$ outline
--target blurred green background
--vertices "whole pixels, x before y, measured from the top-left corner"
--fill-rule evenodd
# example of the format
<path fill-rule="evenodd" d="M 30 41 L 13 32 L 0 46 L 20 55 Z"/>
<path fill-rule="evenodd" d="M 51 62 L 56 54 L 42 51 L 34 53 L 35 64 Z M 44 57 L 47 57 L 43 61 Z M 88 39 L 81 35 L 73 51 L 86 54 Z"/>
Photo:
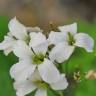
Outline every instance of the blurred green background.
<path fill-rule="evenodd" d="M 96 1 L 94 0 L 40 0 L 42 1 L 36 0 L 6 0 L 0 0 L 0 42 L 3 40 L 8 31 L 8 23 L 11 18 L 15 16 L 23 23 L 28 26 L 39 26 L 45 30 L 49 31 L 49 22 L 51 21 L 53 22 L 55 26 L 73 23 L 73 22 L 77 22 L 78 24 L 78 32 L 83 32 L 87 33 L 94 38 L 95 42 L 94 52 L 92 53 L 87 53 L 84 49 L 78 48 L 76 49 L 74 53 L 71 57 L 69 63 L 69 73 L 71 74 L 78 65 L 80 69 L 84 73 L 92 69 L 96 71 L 96 11 L 95 13 L 96 5 Z M 7 56 L 4 55 L 2 50 L 1 52 L 0 50 L 0 96 L 16 96 L 13 87 L 13 81 L 10 76 L 9 71 L 11 66 L 15 63 L 16 63 L 17 59 L 12 53 Z M 83 79 L 81 82 L 76 85 L 76 88 L 74 85 L 72 90 L 66 90 L 68 91 L 67 94 L 64 90 L 65 94 L 64 96 L 96 96 L 96 79 L 94 80 L 89 80 Z M 48 93 L 48 96 L 58 96 L 51 91 L 49 89 Z M 34 96 L 31 94 L 27 95 L 30 96 Z"/>

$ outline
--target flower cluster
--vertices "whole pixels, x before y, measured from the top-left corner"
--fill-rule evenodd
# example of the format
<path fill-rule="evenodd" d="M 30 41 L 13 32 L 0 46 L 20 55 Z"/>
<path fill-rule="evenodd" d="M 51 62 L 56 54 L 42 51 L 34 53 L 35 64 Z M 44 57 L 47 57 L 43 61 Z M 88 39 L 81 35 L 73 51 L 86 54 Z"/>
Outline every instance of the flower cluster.
<path fill-rule="evenodd" d="M 13 52 L 18 58 L 18 62 L 11 67 L 10 72 L 11 77 L 14 79 L 14 87 L 16 91 L 16 95 L 19 96 L 24 96 L 36 90 L 35 95 L 36 96 L 47 96 L 47 89 L 49 88 L 55 91 L 62 90 L 66 89 L 68 87 L 68 83 L 66 75 L 64 73 L 60 73 L 60 69 L 58 68 L 57 68 L 56 64 L 58 64 L 58 66 L 64 62 L 69 59 L 76 47 L 80 47 L 85 49 L 88 52 L 92 52 L 93 50 L 94 45 L 94 41 L 88 34 L 82 33 L 77 33 L 77 24 L 75 23 L 68 25 L 58 27 L 59 32 L 51 31 L 47 37 L 43 34 L 43 30 L 42 30 L 38 27 L 27 27 L 22 24 L 15 18 L 14 18 L 8 23 L 9 30 L 8 34 L 4 37 L 4 41 L 0 43 L 0 50 L 4 50 L 4 54 L 7 55 L 11 52 Z"/>

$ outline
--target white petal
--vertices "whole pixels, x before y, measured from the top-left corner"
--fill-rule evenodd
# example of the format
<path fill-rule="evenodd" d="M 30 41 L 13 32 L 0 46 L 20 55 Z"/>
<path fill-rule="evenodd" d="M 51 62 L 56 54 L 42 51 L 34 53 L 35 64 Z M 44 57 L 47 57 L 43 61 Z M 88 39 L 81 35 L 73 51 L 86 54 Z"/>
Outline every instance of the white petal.
<path fill-rule="evenodd" d="M 42 81 L 42 79 L 40 75 L 38 70 L 36 69 L 34 73 L 31 75 L 29 79 L 33 81 L 33 82 L 36 81 Z"/>
<path fill-rule="evenodd" d="M 85 48 L 87 50 L 85 51 L 92 52 L 93 50 L 94 44 L 94 40 L 87 34 L 83 33 L 79 33 L 77 34 L 76 34 L 74 38 L 75 38 L 76 42 L 77 43 L 73 44 L 79 47 Z"/>
<path fill-rule="evenodd" d="M 22 93 L 18 92 L 16 92 L 16 96 L 24 96 Z"/>
<path fill-rule="evenodd" d="M 73 23 L 73 24 L 62 26 L 58 27 L 61 32 L 69 33 L 67 32 L 69 32 L 74 35 L 75 34 L 77 33 L 77 23 Z"/>
<path fill-rule="evenodd" d="M 11 19 L 8 25 L 9 29 L 13 36 L 17 37 L 15 38 L 22 40 L 20 39 L 25 39 L 26 35 L 27 37 L 27 32 L 26 27 L 17 20 L 16 17 L 12 19 Z"/>
<path fill-rule="evenodd" d="M 49 54 L 49 57 L 52 61 L 56 61 L 55 60 L 59 63 L 61 63 L 68 59 L 71 55 L 73 52 L 75 47 L 73 46 L 68 45 L 68 43 L 67 42 L 64 42 L 57 44 L 52 50 Z"/>
<path fill-rule="evenodd" d="M 49 83 L 55 82 L 59 80 L 60 76 L 60 74 L 58 70 L 55 66 L 50 60 L 46 59 L 45 59 L 43 63 L 38 66 L 38 68 L 40 75 L 44 81 L 48 82 Z"/>
<path fill-rule="evenodd" d="M 41 53 L 45 54 L 47 50 L 48 46 L 48 43 L 45 36 L 41 33 L 40 32 L 38 33 L 32 33 L 34 32 L 30 33 L 31 39 L 30 44 L 29 42 L 30 48 L 31 46 L 36 53 Z"/>
<path fill-rule="evenodd" d="M 19 63 L 15 64 L 11 67 L 10 72 L 11 77 L 15 79 L 16 81 L 20 81 L 25 80 L 30 77 L 35 70 L 36 69 L 36 65 L 31 64 L 31 61 L 29 60 L 23 60 L 19 61 Z"/>
<path fill-rule="evenodd" d="M 64 74 L 62 74 L 60 80 L 58 82 L 50 84 L 51 88 L 54 90 L 63 90 L 67 88 L 68 87 L 68 83 Z"/>
<path fill-rule="evenodd" d="M 4 50 L 6 52 L 3 52 L 7 55 L 12 51 L 13 47 L 14 43 L 15 45 L 15 41 L 12 37 L 6 36 L 4 37 L 4 41 L 0 43 L 0 50 Z"/>
<path fill-rule="evenodd" d="M 5 36 L 4 39 L 4 41 L 0 43 L 0 50 L 3 50 L 8 48 L 12 46 L 13 46 L 14 40 L 14 39 L 8 36 Z"/>
<path fill-rule="evenodd" d="M 23 57 L 23 59 L 26 58 L 31 57 L 32 53 L 31 49 L 30 49 L 28 45 L 27 47 L 27 45 L 24 41 L 18 40 L 14 46 L 13 51 L 16 56 L 22 59 Z"/>
<path fill-rule="evenodd" d="M 57 44 L 67 39 L 66 33 L 65 35 L 63 32 L 57 32 L 51 31 L 51 34 L 50 32 L 48 40 L 49 44 Z"/>
<path fill-rule="evenodd" d="M 33 33 L 30 33 L 31 40 L 30 43 L 31 48 L 32 47 L 36 47 L 36 46 L 45 42 L 46 42 L 46 38 L 44 34 L 43 36 L 43 34 L 39 32 L 40 33 L 36 33 L 32 32 Z"/>
<path fill-rule="evenodd" d="M 48 43 L 44 42 L 46 43 L 39 44 L 38 46 L 34 47 L 33 48 L 34 52 L 37 54 L 41 54 L 45 55 L 47 51 L 48 47 Z"/>
<path fill-rule="evenodd" d="M 43 89 L 38 89 L 35 94 L 35 96 L 47 96 L 47 90 Z"/>
<path fill-rule="evenodd" d="M 13 48 L 11 47 L 6 49 L 5 48 L 4 53 L 6 56 L 13 51 Z"/>
<path fill-rule="evenodd" d="M 27 31 L 30 33 L 31 32 L 43 32 L 43 30 L 42 30 L 38 27 L 27 27 Z"/>
<path fill-rule="evenodd" d="M 7 34 L 8 36 L 13 38 L 13 36 L 11 32 L 8 32 Z"/>
<path fill-rule="evenodd" d="M 36 89 L 36 87 L 31 81 L 27 80 L 20 82 L 15 82 L 14 84 L 14 88 L 17 92 L 16 91 L 17 96 L 24 96 L 30 93 Z"/>

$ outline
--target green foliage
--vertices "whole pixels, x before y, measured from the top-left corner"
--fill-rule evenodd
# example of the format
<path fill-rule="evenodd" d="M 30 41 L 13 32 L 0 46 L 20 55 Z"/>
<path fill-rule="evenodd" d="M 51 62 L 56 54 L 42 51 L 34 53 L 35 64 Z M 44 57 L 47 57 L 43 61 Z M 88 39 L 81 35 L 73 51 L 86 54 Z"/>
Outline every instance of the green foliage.
<path fill-rule="evenodd" d="M 95 42 L 94 52 L 92 53 L 87 53 L 84 49 L 80 48 L 76 48 L 76 49 L 72 56 L 71 56 L 69 61 L 68 62 L 68 69 L 70 74 L 72 74 L 73 73 L 75 68 L 79 67 L 80 71 L 83 73 L 87 72 L 88 70 L 92 69 L 96 70 L 96 23 L 92 24 L 87 23 L 82 21 L 78 21 L 78 32 L 85 32 L 87 33 L 94 38 Z M 10 68 L 12 65 L 12 64 L 16 63 L 17 59 L 12 53 L 7 56 L 4 55 L 2 50 L 1 52 L 0 50 L 0 96 L 16 96 L 15 93 L 13 86 L 13 81 L 10 76 L 9 72 Z M 74 89 L 72 89 L 63 91 L 65 92 L 64 96 L 96 96 L 96 80 L 89 80 L 83 79 L 80 83 L 76 84 L 75 89 L 73 84 L 72 88 Z M 1 42 L 4 38 L 4 36 L 8 31 L 8 18 L 1 16 L 0 17 L 0 40 Z M 50 94 L 47 96 L 58 96 L 57 94 L 50 90 L 48 90 L 48 94 Z M 29 96 L 33 96 L 34 92 L 28 95 Z M 62 64 L 63 68 L 64 70 L 65 65 L 66 64 Z"/>
<path fill-rule="evenodd" d="M 12 56 L 14 55 L 11 54 L 7 57 L 4 55 L 2 51 L 0 51 L 0 96 L 15 96 L 15 94 L 12 83 L 12 79 L 11 79 L 9 74 L 9 70 L 13 63 L 14 64 L 16 62 L 16 58 Z M 6 17 L 0 16 L 0 40 L 1 42 L 4 38 L 4 36 L 8 31 L 8 18 Z"/>

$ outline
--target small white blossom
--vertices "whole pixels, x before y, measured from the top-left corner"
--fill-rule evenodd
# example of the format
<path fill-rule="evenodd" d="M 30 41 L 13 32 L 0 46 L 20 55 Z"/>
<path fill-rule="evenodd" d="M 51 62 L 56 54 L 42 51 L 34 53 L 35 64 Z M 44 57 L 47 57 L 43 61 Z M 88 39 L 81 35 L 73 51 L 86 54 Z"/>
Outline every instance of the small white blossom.
<path fill-rule="evenodd" d="M 70 25 L 60 26 L 59 29 L 61 32 L 54 32 L 52 31 L 49 35 L 49 39 L 48 37 L 49 44 L 55 44 L 55 46 L 52 50 L 49 57 L 50 57 L 50 59 L 54 61 L 55 60 L 60 63 L 64 62 L 66 60 L 70 57 L 73 52 L 75 48 L 76 47 L 80 47 L 84 48 L 87 52 L 92 52 L 93 50 L 94 45 L 94 41 L 88 34 L 84 33 L 77 33 L 77 25 L 78 24 L 74 23 Z"/>
<path fill-rule="evenodd" d="M 14 47 L 13 51 L 16 56 L 19 57 L 19 61 L 18 63 L 13 65 L 10 71 L 11 77 L 15 79 L 17 81 L 19 81 L 26 80 L 37 68 L 39 72 L 41 77 L 42 77 L 43 80 L 50 83 L 58 81 L 59 77 L 60 79 L 60 74 L 58 70 L 52 62 L 53 61 L 51 61 L 47 58 L 47 54 L 46 54 L 48 47 L 48 43 L 45 36 L 41 33 L 31 33 L 30 36 L 31 34 L 31 39 L 29 44 L 30 46 L 30 47 L 23 41 L 19 40 Z"/>
<path fill-rule="evenodd" d="M 11 52 L 12 52 L 13 47 L 15 44 L 17 40 L 22 40 L 26 42 L 27 43 L 29 43 L 30 40 L 29 33 L 34 32 L 42 32 L 42 30 L 38 27 L 26 27 L 17 20 L 16 17 L 10 20 L 8 26 L 9 30 L 9 34 L 8 32 L 7 36 L 5 36 L 4 41 L 3 40 L 0 44 L 0 50 L 4 50 L 5 55 L 7 55 Z"/>
<path fill-rule="evenodd" d="M 11 35 L 11 33 L 8 33 L 7 36 L 4 36 L 4 42 L 3 40 L 1 44 L 0 42 L 0 50 L 4 50 L 4 54 L 7 55 L 12 51 L 13 45 L 14 45 L 16 41 Z"/>
<path fill-rule="evenodd" d="M 64 74 L 61 75 L 59 80 L 57 82 L 53 83 L 47 83 L 44 81 L 43 81 L 38 72 L 39 71 L 35 71 L 34 74 L 31 75 L 31 77 L 24 81 L 19 82 L 15 82 L 14 85 L 14 87 L 16 91 L 16 95 L 19 96 L 24 96 L 34 91 L 35 90 L 36 90 L 35 95 L 36 96 L 47 96 L 47 90 L 49 87 L 56 91 L 61 90 L 63 90 L 67 88 L 68 84 L 68 83 Z"/>

